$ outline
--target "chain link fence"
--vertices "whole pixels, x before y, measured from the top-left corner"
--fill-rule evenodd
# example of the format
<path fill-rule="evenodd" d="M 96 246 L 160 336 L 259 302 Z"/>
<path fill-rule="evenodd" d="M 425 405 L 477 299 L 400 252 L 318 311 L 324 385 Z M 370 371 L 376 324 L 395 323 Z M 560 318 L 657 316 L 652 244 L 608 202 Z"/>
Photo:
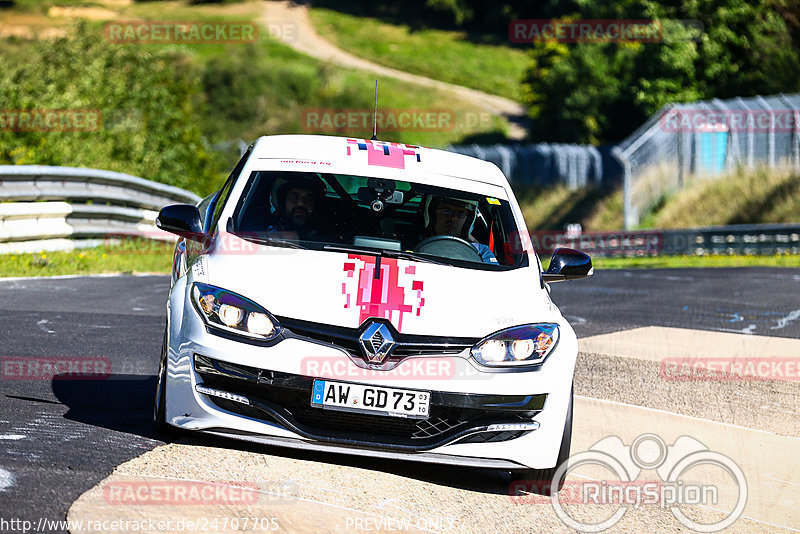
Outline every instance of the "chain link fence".
<path fill-rule="evenodd" d="M 788 167 L 800 172 L 800 94 L 731 99 L 667 105 L 619 145 L 612 147 L 560 144 L 502 145 L 470 145 L 447 147 L 452 151 L 490 161 L 498 165 L 513 184 L 548 186 L 562 183 L 573 189 L 586 186 L 613 186 L 622 181 L 624 189 L 624 220 L 626 229 L 636 228 L 643 217 L 668 194 L 684 186 L 689 179 L 713 178 L 728 174 L 739 168 Z"/>
<path fill-rule="evenodd" d="M 742 98 L 669 105 L 663 108 L 617 147 L 613 151 L 624 167 L 624 220 L 626 229 L 635 228 L 642 218 L 666 195 L 684 186 L 688 179 L 707 179 L 729 174 L 740 168 L 775 167 L 788 167 L 800 172 L 800 94 Z"/>

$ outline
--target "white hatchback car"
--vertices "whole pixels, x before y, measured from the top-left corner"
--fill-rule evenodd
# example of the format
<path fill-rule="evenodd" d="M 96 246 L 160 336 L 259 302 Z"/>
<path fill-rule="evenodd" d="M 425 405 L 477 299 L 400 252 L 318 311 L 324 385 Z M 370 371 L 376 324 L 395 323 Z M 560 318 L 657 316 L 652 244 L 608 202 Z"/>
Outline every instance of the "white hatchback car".
<path fill-rule="evenodd" d="M 282 135 L 259 138 L 247 151 L 220 190 L 196 205 L 167 206 L 158 215 L 157 226 L 181 237 L 176 245 L 154 418 L 160 429 L 179 428 L 273 445 L 378 457 L 510 470 L 529 480 L 551 480 L 556 467 L 569 456 L 572 420 L 572 383 L 577 351 L 576 334 L 550 299 L 547 283 L 592 275 L 590 257 L 571 249 L 558 249 L 545 273 L 528 237 L 522 214 L 506 178 L 494 164 L 454 153 L 382 141 L 324 136 Z"/>

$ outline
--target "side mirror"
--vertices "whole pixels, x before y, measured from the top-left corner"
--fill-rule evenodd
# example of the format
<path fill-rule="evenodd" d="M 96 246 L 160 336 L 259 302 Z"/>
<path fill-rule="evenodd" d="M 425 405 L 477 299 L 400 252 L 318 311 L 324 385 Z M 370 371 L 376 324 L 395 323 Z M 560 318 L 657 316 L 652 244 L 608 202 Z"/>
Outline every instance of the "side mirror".
<path fill-rule="evenodd" d="M 155 222 L 158 228 L 185 238 L 202 243 L 207 237 L 203 231 L 199 212 L 196 206 L 179 204 L 181 205 L 172 205 L 162 208 Z"/>
<path fill-rule="evenodd" d="M 554 251 L 551 261 L 547 270 L 543 275 L 544 282 L 557 282 L 576 279 L 587 278 L 593 274 L 593 268 L 591 259 L 587 254 L 573 249 L 565 248 L 559 248 Z"/>

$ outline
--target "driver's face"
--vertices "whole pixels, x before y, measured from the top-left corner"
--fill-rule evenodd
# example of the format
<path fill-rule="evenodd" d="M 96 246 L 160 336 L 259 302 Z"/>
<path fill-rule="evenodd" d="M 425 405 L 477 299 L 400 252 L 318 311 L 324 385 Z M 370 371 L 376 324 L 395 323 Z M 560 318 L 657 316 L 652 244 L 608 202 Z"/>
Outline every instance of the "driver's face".
<path fill-rule="evenodd" d="M 444 201 L 436 205 L 435 212 L 435 219 L 433 229 L 435 235 L 440 235 L 461 236 L 464 225 L 471 212 L 462 206 Z"/>
<path fill-rule="evenodd" d="M 315 208 L 315 197 L 313 193 L 310 189 L 302 188 L 291 188 L 287 194 L 285 204 L 285 214 L 294 227 L 299 228 L 303 228 L 307 223 Z"/>

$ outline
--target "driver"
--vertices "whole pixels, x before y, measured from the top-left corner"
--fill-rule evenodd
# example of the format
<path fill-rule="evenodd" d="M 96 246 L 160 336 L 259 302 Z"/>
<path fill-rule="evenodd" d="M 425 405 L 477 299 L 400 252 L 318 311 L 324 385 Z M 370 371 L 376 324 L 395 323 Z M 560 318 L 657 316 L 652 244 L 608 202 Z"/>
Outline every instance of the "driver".
<path fill-rule="evenodd" d="M 467 241 L 478 251 L 484 263 L 499 263 L 489 247 L 476 241 L 470 234 L 477 216 L 478 201 L 455 199 L 438 196 L 432 196 L 427 199 L 424 214 L 424 218 L 426 237 L 441 235 L 446 235 L 458 237 Z"/>
<path fill-rule="evenodd" d="M 280 185 L 277 190 L 277 212 L 278 218 L 275 224 L 268 227 L 268 232 L 289 232 L 296 233 L 301 240 L 313 240 L 318 237 L 318 217 L 325 193 L 325 186 L 317 177 L 298 177 L 290 180 Z"/>

